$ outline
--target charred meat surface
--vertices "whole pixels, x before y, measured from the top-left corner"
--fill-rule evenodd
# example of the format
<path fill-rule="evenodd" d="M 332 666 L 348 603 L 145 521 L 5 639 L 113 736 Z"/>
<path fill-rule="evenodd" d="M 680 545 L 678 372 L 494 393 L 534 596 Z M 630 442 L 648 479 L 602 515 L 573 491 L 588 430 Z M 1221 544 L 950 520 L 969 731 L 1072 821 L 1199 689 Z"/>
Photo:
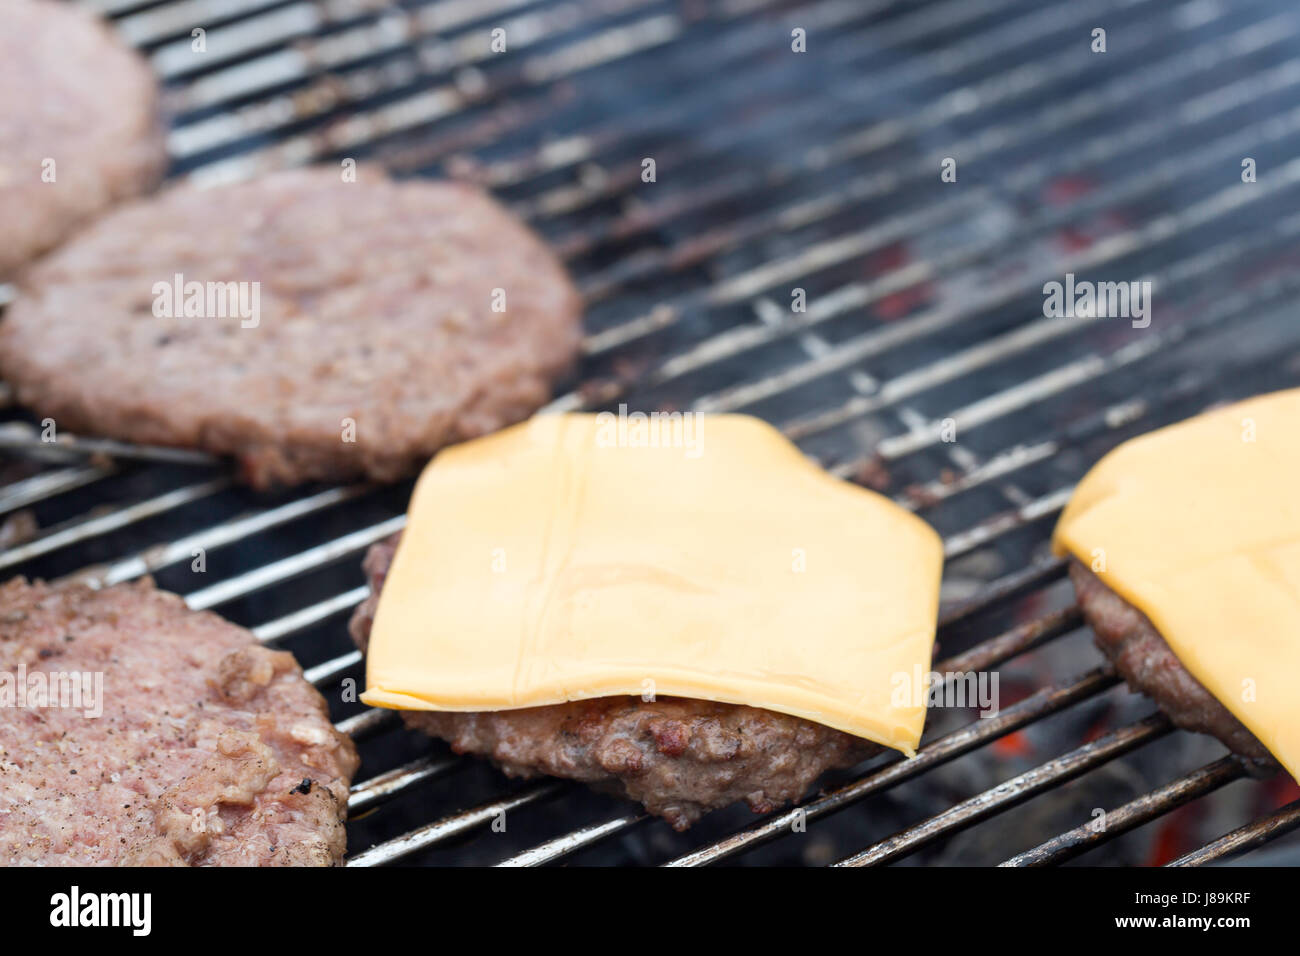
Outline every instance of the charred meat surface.
<path fill-rule="evenodd" d="M 4 240 L 0 245 L 0 281 L 13 276 L 25 263 L 56 245 L 87 219 L 114 203 L 146 192 L 160 180 L 167 164 L 157 85 L 148 64 L 95 15 L 72 4 L 42 0 L 6 0 L 0 9 L 0 90 L 6 91 L 0 110 L 0 223 L 4 223 Z"/>
<path fill-rule="evenodd" d="M 743 800 L 757 813 L 765 813 L 801 797 L 826 770 L 851 766 L 881 751 L 879 745 L 799 718 L 751 707 L 680 698 L 662 698 L 650 702 L 634 697 L 611 697 L 524 709 L 486 712 L 402 711 L 406 725 L 448 741 L 456 752 L 489 757 L 510 776 L 529 777 L 544 774 L 575 780 L 641 802 L 650 813 L 665 818 L 675 829 L 685 830 L 707 812 Z M 373 546 L 363 562 L 372 594 L 358 609 L 349 625 L 355 641 L 365 650 L 379 597 L 400 536 Z"/>
<path fill-rule="evenodd" d="M 340 863 L 346 849 L 345 820 L 349 784 L 358 762 L 352 742 L 332 727 L 324 700 L 305 679 L 291 654 L 262 647 L 248 631 L 207 612 L 191 612 L 181 599 L 144 581 L 95 590 L 79 585 L 50 586 L 15 578 L 0 587 L 0 669 L 11 675 L 25 675 L 23 697 L 0 709 L 0 865 L 328 865 Z"/>
<path fill-rule="evenodd" d="M 1165 714 L 1179 727 L 1216 737 L 1260 773 L 1270 773 L 1278 767 L 1268 751 L 1249 730 L 1188 672 L 1146 615 L 1114 592 L 1104 581 L 1076 559 L 1070 559 L 1069 573 L 1083 615 L 1094 632 L 1096 643 L 1132 689 L 1153 699 Z"/>
<path fill-rule="evenodd" d="M 352 182 L 336 168 L 293 169 L 235 185 L 205 189 L 183 184 L 111 212 L 28 271 L 0 329 L 0 370 L 21 401 L 67 430 L 149 444 L 190 447 L 238 459 L 245 479 L 256 487 L 361 478 L 392 482 L 422 467 L 438 448 L 520 421 L 550 398 L 553 383 L 576 357 L 580 336 L 581 300 L 556 256 L 519 221 L 479 189 L 450 182 L 394 181 L 380 168 L 359 166 Z"/>

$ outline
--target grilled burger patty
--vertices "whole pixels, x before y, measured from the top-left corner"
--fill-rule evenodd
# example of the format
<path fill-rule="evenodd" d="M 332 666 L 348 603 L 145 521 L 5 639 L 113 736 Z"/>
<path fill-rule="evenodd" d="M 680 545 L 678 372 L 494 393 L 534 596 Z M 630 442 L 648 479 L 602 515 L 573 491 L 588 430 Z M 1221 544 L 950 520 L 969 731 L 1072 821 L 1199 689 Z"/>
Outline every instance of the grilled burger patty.
<path fill-rule="evenodd" d="M 330 865 L 340 861 L 347 847 L 344 826 L 349 783 L 358 761 L 352 742 L 332 728 L 324 700 L 305 679 L 291 654 L 264 649 L 249 632 L 210 613 L 189 611 L 182 600 L 143 581 L 96 591 L 80 585 L 50 586 L 15 578 L 0 587 L 0 670 L 26 688 L 23 701 L 12 698 L 0 710 L 0 865 Z M 101 715 L 96 717 L 90 695 L 33 697 L 41 684 L 51 690 L 82 674 L 102 674 Z"/>
<path fill-rule="evenodd" d="M 5 237 L 0 244 L 0 280 L 12 276 L 21 265 L 63 240 L 79 223 L 116 201 L 145 192 L 158 182 L 167 164 L 155 80 L 147 64 L 112 33 L 97 17 L 70 4 L 43 0 L 5 0 L 0 11 L 0 90 L 7 91 L 0 108 L 0 219 Z"/>
<path fill-rule="evenodd" d="M 238 456 L 246 479 L 257 487 L 314 480 L 395 480 L 419 468 L 442 445 L 483 434 L 524 418 L 549 398 L 553 381 L 577 354 L 581 301 L 559 262 L 541 241 L 481 191 L 465 185 L 424 181 L 394 182 L 378 168 L 359 167 L 356 182 L 344 182 L 339 169 L 320 167 L 279 173 L 248 183 L 208 189 L 181 186 L 114 211 L 30 270 L 0 328 L 0 371 L 22 401 L 63 428 L 145 443 L 186 446 Z M 188 283 L 198 283 L 200 315 L 184 316 Z"/>
<path fill-rule="evenodd" d="M 1118 595 L 1077 559 L 1070 558 L 1069 572 L 1082 613 L 1094 632 L 1096 643 L 1133 690 L 1149 696 L 1176 725 L 1189 730 L 1214 736 L 1260 771 L 1271 772 L 1277 765 L 1267 750 L 1251 732 L 1200 683 L 1185 668 L 1146 615 Z"/>
<path fill-rule="evenodd" d="M 665 818 L 676 830 L 685 830 L 707 812 L 744 799 L 755 813 L 765 813 L 802 796 L 823 771 L 854 765 L 882 749 L 873 743 L 799 718 L 752 707 L 681 698 L 661 698 L 650 703 L 636 697 L 611 697 L 514 710 L 482 712 L 402 711 L 406 725 L 448 741 L 456 752 L 487 756 L 512 777 L 530 777 L 543 774 L 572 779 L 641 802 L 650 813 Z M 401 535 L 372 546 L 363 563 L 372 593 L 351 618 L 350 631 L 364 651 L 384 580 Z"/>

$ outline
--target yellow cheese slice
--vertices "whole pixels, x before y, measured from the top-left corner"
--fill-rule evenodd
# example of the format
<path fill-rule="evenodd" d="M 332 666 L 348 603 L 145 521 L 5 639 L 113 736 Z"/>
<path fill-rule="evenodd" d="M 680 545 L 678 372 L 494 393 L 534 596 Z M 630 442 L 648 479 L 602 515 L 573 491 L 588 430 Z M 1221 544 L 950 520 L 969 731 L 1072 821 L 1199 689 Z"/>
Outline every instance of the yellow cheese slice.
<path fill-rule="evenodd" d="M 935 628 L 942 557 L 941 541 L 925 523 L 877 494 L 828 476 L 771 426 L 749 416 L 693 416 L 693 429 L 668 426 L 657 431 L 605 413 L 599 415 L 548 415 L 441 452 L 418 479 L 404 535 L 382 591 L 370 639 L 365 702 L 380 707 L 455 711 L 512 709 L 606 696 L 655 694 L 742 704 L 792 714 L 913 754 L 925 719 L 925 694 L 899 694 L 905 683 L 928 673 Z"/>
<path fill-rule="evenodd" d="M 1300 390 L 1290 390 L 1238 403 L 1126 442 L 1105 456 L 1083 479 L 1058 524 L 1053 541 L 1058 553 L 1069 552 L 1095 571 L 1116 592 L 1147 615 L 1183 665 L 1259 739 L 1293 776 L 1300 778 L 1300 558 Z"/>

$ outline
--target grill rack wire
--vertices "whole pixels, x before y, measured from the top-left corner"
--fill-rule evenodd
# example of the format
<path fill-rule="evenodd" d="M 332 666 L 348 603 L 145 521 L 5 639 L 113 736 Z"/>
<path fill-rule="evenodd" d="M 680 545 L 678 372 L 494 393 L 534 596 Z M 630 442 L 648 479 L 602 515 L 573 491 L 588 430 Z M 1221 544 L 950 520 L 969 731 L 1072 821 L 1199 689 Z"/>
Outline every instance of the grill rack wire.
<path fill-rule="evenodd" d="M 1300 247 L 1300 216 L 1286 211 L 1300 194 L 1300 112 L 1286 102 L 1300 83 L 1300 12 L 1270 2 L 1163 4 L 1146 0 L 1044 6 L 1012 0 L 673 3 L 650 0 L 441 0 L 394 5 L 358 0 L 96 0 L 125 36 L 147 53 L 166 84 L 175 175 L 205 182 L 240 178 L 288 164 L 368 155 L 403 173 L 463 172 L 493 188 L 568 258 L 591 308 L 582 379 L 550 406 L 558 410 L 682 404 L 699 411 L 750 410 L 770 418 L 836 475 L 877 485 L 943 530 L 948 566 L 1000 546 L 1027 559 L 945 607 L 939 641 L 995 618 L 999 630 L 934 666 L 941 673 L 986 671 L 1081 631 L 1079 608 L 1069 603 L 1024 620 L 1006 616 L 1063 580 L 1065 563 L 1044 553 L 1044 530 L 1097 450 L 1207 404 L 1300 379 L 1300 327 L 1282 317 L 1300 282 L 1284 268 Z M 236 487 L 222 464 L 200 453 L 65 436 L 50 447 L 17 409 L 0 428 L 0 451 L 42 467 L 0 486 L 0 517 L 43 508 L 58 519 L 0 554 L 0 570 L 15 574 L 48 567 L 100 586 L 181 569 L 200 548 L 231 573 L 184 593 L 191 608 L 245 611 L 269 596 L 315 598 L 251 625 L 260 641 L 281 645 L 339 623 L 368 594 L 365 585 L 319 594 L 303 581 L 345 565 L 401 527 L 404 488 L 323 487 L 264 501 Z M 926 738 L 917 758 L 879 760 L 828 790 L 659 862 L 684 867 L 730 860 L 1106 693 L 1118 682 L 1105 665 L 1045 685 L 996 714 Z M 1175 732 L 1159 714 L 1128 722 L 853 853 L 838 866 L 898 861 Z M 1222 756 L 1109 810 L 1104 831 L 1085 823 L 1006 858 L 1006 866 L 1062 863 L 1243 778 L 1241 763 Z M 1094 316 L 1055 320 L 1039 314 L 1041 282 L 1068 272 L 1150 278 L 1169 319 L 1122 335 Z M 351 866 L 387 864 L 482 833 L 504 814 L 525 814 L 577 786 L 549 779 L 518 786 L 352 853 Z M 465 770 L 470 761 L 433 750 L 355 783 L 348 811 L 357 820 Z M 550 864 L 657 822 L 621 803 L 616 811 L 511 854 L 498 865 Z M 1292 801 L 1173 861 L 1201 865 L 1250 849 L 1300 826 L 1300 801 Z M 773 66 L 796 26 L 821 47 L 813 74 L 834 80 L 837 117 L 808 109 L 808 72 Z M 593 91 L 652 69 L 667 77 L 659 96 L 588 119 Z M 362 656 L 294 647 L 333 706 Z M 306 526 L 330 531 L 321 541 L 249 566 L 257 537 Z M 338 723 L 362 748 L 396 726 L 392 712 L 359 709 Z M 1102 234 L 1005 273 L 1007 259 L 1103 220 Z M 948 224 L 1010 211 L 1011 224 L 926 246 Z M 1118 42 L 1103 70 L 1080 38 L 1101 21 Z M 939 160 L 960 156 L 963 189 L 936 186 Z M 638 177 L 643 153 L 674 186 L 648 191 Z M 860 321 L 918 288 L 931 290 L 885 321 Z M 1061 181 L 1098 180 L 1057 206 L 1042 201 Z M 779 304 L 793 285 L 808 287 L 809 310 L 794 314 Z M 1242 154 L 1260 157 L 1259 182 L 1242 185 L 1235 169 Z M 491 54 L 485 35 L 499 25 L 511 40 L 508 55 Z M 189 52 L 193 25 L 209 30 L 205 56 Z M 974 289 L 951 278 L 972 273 L 988 280 Z M 700 123 L 732 108 L 739 120 Z M 964 441 L 942 440 L 949 419 Z M 1147 100 L 1162 109 L 1124 111 Z"/>

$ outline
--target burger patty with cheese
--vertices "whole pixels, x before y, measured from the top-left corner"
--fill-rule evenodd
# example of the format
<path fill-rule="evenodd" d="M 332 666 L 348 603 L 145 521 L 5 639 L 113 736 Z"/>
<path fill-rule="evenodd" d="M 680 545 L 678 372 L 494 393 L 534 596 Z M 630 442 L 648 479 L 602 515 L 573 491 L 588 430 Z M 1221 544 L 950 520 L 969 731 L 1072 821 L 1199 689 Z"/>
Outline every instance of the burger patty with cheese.
<path fill-rule="evenodd" d="M 887 747 L 913 754 L 926 718 L 924 692 L 906 694 L 905 679 L 929 672 L 943 550 L 934 530 L 884 497 L 828 476 L 770 426 L 745 416 L 704 417 L 697 443 L 643 442 L 594 415 L 545 415 L 501 433 L 444 450 L 426 469 L 415 491 L 404 534 L 374 546 L 364 562 L 372 593 L 351 620 L 352 635 L 368 654 L 366 703 L 401 709 L 408 725 L 449 741 L 455 751 L 487 756 L 512 776 L 562 776 L 634 799 L 682 830 L 713 809 L 741 801 L 762 813 L 799 798 L 824 771 L 856 764 Z"/>
<path fill-rule="evenodd" d="M 1300 777 L 1300 700 L 1293 687 L 1300 670 L 1300 511 L 1294 497 L 1300 473 L 1300 389 L 1250 399 L 1138 437 L 1109 452 L 1081 481 L 1055 530 L 1054 549 L 1070 558 L 1070 574 L 1080 605 L 1100 647 L 1132 688 L 1153 698 L 1176 725 L 1215 736 L 1258 771 L 1271 771 L 1279 764 Z"/>
<path fill-rule="evenodd" d="M 1069 563 L 1069 573 L 1082 613 L 1094 633 L 1096 643 L 1131 688 L 1152 698 L 1175 724 L 1185 729 L 1214 736 L 1257 769 L 1267 772 L 1276 769 L 1277 765 L 1263 744 L 1180 663 L 1177 656 L 1146 615 L 1118 595 L 1076 558 Z"/>

